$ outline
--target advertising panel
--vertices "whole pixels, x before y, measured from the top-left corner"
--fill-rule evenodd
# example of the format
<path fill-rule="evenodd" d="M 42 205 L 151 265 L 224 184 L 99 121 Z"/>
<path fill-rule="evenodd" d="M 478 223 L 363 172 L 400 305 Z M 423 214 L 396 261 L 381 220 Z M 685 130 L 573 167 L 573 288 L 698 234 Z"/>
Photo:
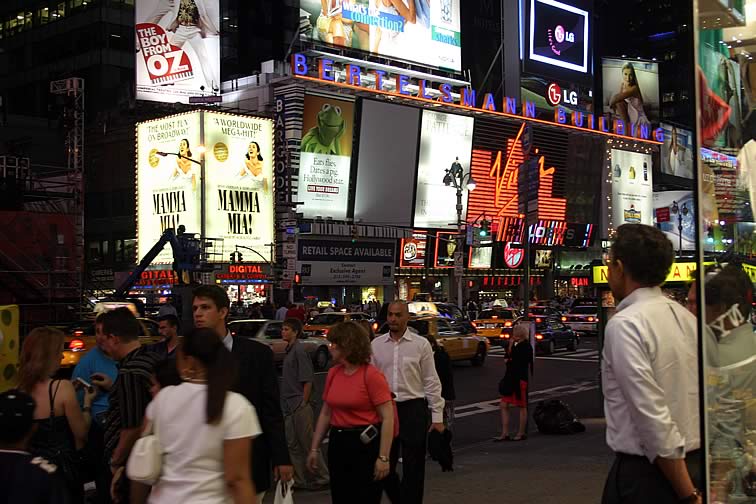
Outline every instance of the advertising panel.
<path fill-rule="evenodd" d="M 413 61 L 423 65 L 461 71 L 461 41 L 460 0 L 300 0 L 300 32 L 304 38 L 335 46 L 355 49 L 386 57 Z"/>
<path fill-rule="evenodd" d="M 414 221 L 415 227 L 428 228 L 445 228 L 457 222 L 456 206 L 456 190 L 453 185 L 447 186 L 443 183 L 446 172 L 456 160 L 460 163 L 465 173 L 470 171 L 472 139 L 475 118 L 423 110 L 422 124 L 418 164 Z M 463 187 L 462 205 L 463 203 L 462 219 L 466 216 L 467 188 Z M 468 182 L 465 178 L 464 185 Z"/>
<path fill-rule="evenodd" d="M 612 149 L 611 154 L 612 178 L 612 225 L 615 229 L 624 223 L 639 223 L 649 225 L 653 225 L 652 156 L 648 154 Z"/>
<path fill-rule="evenodd" d="M 662 123 L 660 126 L 664 132 L 664 142 L 661 149 L 661 173 L 691 179 L 693 178 L 692 134 L 690 130 L 684 129 L 673 125 Z"/>
<path fill-rule="evenodd" d="M 393 285 L 395 257 L 395 242 L 375 240 L 354 242 L 342 240 L 299 239 L 298 244 L 298 253 L 297 270 L 299 271 L 302 285 L 315 285 L 319 286 L 330 285 Z"/>
<path fill-rule="evenodd" d="M 701 124 L 703 146 L 717 147 L 740 148 L 744 142 L 742 124 L 743 112 L 744 108 L 742 98 L 740 65 L 730 58 L 727 46 L 708 40 L 702 40 L 699 46 L 699 67 L 703 74 L 701 94 L 706 98 L 701 101 Z"/>
<path fill-rule="evenodd" d="M 660 119 L 659 78 L 658 63 L 636 60 L 609 58 L 602 58 L 603 82 L 603 112 L 612 115 L 613 119 L 618 119 L 624 122 L 626 134 L 634 136 L 632 128 L 649 127 L 653 124 L 658 124 Z"/>
<path fill-rule="evenodd" d="M 298 187 L 298 201 L 302 203 L 301 209 L 307 219 L 318 216 L 345 219 L 347 215 L 354 122 L 354 102 L 325 96 L 307 95 L 305 98 Z"/>
<path fill-rule="evenodd" d="M 472 269 L 478 269 L 491 268 L 493 249 L 492 242 L 482 242 L 483 246 L 470 248 L 468 267 Z"/>
<path fill-rule="evenodd" d="M 188 2 L 176 0 L 136 0 L 135 12 L 136 58 L 136 83 L 137 99 L 155 101 L 188 103 L 190 96 L 212 95 L 220 89 L 220 25 L 219 0 L 193 0 Z"/>
<path fill-rule="evenodd" d="M 402 255 L 400 258 L 400 267 L 411 267 L 420 268 L 425 266 L 425 262 L 427 246 L 427 233 L 423 231 L 413 231 L 412 237 L 402 239 Z"/>
<path fill-rule="evenodd" d="M 438 232 L 436 235 L 436 239 L 434 263 L 434 267 L 439 268 L 450 268 L 454 267 L 454 258 L 457 248 L 456 233 L 444 232 Z"/>
<path fill-rule="evenodd" d="M 257 253 L 249 253 L 249 261 L 272 260 L 270 243 L 274 241 L 274 190 L 273 121 L 266 119 L 211 112 L 205 112 L 206 174 L 205 188 L 206 204 L 205 226 L 207 238 L 223 238 L 223 261 L 239 245 L 251 248 Z"/>
<path fill-rule="evenodd" d="M 528 59 L 551 66 L 586 74 L 592 73 L 589 48 L 590 40 L 589 30 L 590 20 L 590 15 L 588 11 L 575 6 L 573 1 L 568 3 L 552 0 L 530 0 L 530 10 L 528 34 Z"/>
<path fill-rule="evenodd" d="M 154 246 L 167 228 L 177 229 L 179 225 L 184 225 L 188 234 L 201 232 L 200 197 L 201 191 L 199 147 L 201 143 L 200 132 L 200 112 L 192 112 L 137 124 L 136 170 L 137 176 L 137 251 L 139 261 Z M 152 263 L 172 264 L 173 256 L 170 247 L 165 247 Z"/>
<path fill-rule="evenodd" d="M 696 228 L 695 206 L 692 191 L 664 191 L 653 193 L 655 223 L 658 228 L 663 231 L 672 243 L 675 250 L 695 250 Z"/>

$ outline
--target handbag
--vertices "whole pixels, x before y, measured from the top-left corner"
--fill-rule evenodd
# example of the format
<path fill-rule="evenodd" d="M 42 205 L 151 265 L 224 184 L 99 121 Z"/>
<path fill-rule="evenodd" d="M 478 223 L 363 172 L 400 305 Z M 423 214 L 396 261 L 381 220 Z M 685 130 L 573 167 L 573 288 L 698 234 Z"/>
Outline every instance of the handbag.
<path fill-rule="evenodd" d="M 126 469 L 127 476 L 131 480 L 150 485 L 156 484 L 162 474 L 163 451 L 159 438 L 157 426 L 158 422 L 158 411 L 155 407 L 155 415 L 152 421 L 148 423 L 148 427 L 134 445 L 128 459 Z"/>
<path fill-rule="evenodd" d="M 284 482 L 279 480 L 277 484 L 275 495 L 274 504 L 294 504 L 293 493 L 293 481 Z"/>

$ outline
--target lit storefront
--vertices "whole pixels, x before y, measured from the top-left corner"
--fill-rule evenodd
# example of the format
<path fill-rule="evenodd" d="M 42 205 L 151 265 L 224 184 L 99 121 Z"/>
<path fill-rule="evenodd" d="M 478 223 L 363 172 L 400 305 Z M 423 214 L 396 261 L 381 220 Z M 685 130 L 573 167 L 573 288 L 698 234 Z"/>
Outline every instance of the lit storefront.
<path fill-rule="evenodd" d="M 214 273 L 214 282 L 224 288 L 228 294 L 230 299 L 237 307 L 241 308 L 263 303 L 270 298 L 272 285 L 271 268 L 269 264 L 260 264 L 249 263 L 245 264 L 225 264 L 222 270 Z"/>

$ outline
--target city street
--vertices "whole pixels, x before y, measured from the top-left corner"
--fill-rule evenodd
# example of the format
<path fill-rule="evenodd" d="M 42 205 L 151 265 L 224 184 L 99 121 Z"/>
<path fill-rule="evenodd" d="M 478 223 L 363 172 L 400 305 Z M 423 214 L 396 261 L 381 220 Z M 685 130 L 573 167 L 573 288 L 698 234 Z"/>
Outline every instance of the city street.
<path fill-rule="evenodd" d="M 596 337 L 585 337 L 576 352 L 559 351 L 549 356 L 537 356 L 530 394 L 531 410 L 539 400 L 560 399 L 566 402 L 587 427 L 586 433 L 570 436 L 547 436 L 539 434 L 531 420 L 528 441 L 520 443 L 493 443 L 490 438 L 499 434 L 498 383 L 504 372 L 503 350 L 494 346 L 484 365 L 478 368 L 465 363 L 455 364 L 456 420 L 454 444 L 456 469 L 454 473 L 442 473 L 438 464 L 429 461 L 427 465 L 426 503 L 455 503 L 470 499 L 480 502 L 502 502 L 513 503 L 550 502 L 571 503 L 598 502 L 612 456 L 605 444 L 602 408 L 599 392 L 599 357 Z M 330 502 L 328 492 L 302 492 L 296 494 L 295 502 L 318 504 Z M 324 374 L 319 374 L 321 388 Z M 271 496 L 266 502 L 274 502 Z"/>

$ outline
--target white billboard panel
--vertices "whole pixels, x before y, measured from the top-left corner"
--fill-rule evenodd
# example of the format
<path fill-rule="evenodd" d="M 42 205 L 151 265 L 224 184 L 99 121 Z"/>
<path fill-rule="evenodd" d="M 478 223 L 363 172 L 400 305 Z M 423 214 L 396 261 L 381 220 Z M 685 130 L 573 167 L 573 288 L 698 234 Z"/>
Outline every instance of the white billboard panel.
<path fill-rule="evenodd" d="M 136 83 L 137 99 L 155 101 L 188 103 L 190 96 L 211 95 L 220 89 L 220 27 L 219 0 L 136 0 L 135 13 L 136 59 Z"/>
<path fill-rule="evenodd" d="M 653 212 L 654 208 L 652 178 L 652 156 L 648 154 L 612 149 L 611 154 L 612 176 L 612 225 L 615 229 L 624 223 L 637 223 L 649 225 L 653 225 Z"/>

